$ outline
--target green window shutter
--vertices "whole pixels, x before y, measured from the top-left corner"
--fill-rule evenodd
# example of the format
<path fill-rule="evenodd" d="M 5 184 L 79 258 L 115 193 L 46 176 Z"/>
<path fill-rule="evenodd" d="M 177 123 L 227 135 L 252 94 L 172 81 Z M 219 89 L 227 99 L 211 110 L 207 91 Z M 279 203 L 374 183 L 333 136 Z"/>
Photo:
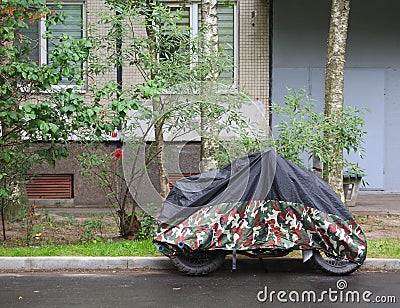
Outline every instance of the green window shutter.
<path fill-rule="evenodd" d="M 48 29 L 51 30 L 54 37 L 53 39 L 47 39 L 47 63 L 50 63 L 50 56 L 55 47 L 55 43 L 59 42 L 59 38 L 63 33 L 69 35 L 75 39 L 79 39 L 83 38 L 83 5 L 77 4 L 63 4 L 61 10 L 62 14 L 66 17 L 64 23 L 60 22 L 55 25 L 50 25 Z M 71 82 L 66 79 L 59 84 L 62 85 L 71 84 Z M 59 10 L 61 9 L 57 7 L 52 5 L 51 9 Z"/>
<path fill-rule="evenodd" d="M 183 7 L 185 8 L 179 7 L 170 7 L 172 13 L 173 12 L 180 12 L 180 16 L 176 18 L 176 23 L 178 26 L 185 27 L 185 28 L 190 26 L 190 8 L 188 7 Z"/>
<path fill-rule="evenodd" d="M 224 5 L 219 4 L 217 11 L 218 19 L 218 28 L 219 42 L 220 46 L 224 48 L 225 51 L 229 57 L 234 58 L 234 8 Z M 233 79 L 233 67 L 225 69 L 221 74 L 220 78 L 224 79 L 229 80 Z"/>
<path fill-rule="evenodd" d="M 184 50 L 187 48 L 190 37 L 188 31 L 187 31 L 190 26 L 190 7 L 185 7 L 171 6 L 170 10 L 172 14 L 172 20 L 168 20 L 164 25 L 165 27 L 162 33 L 159 38 L 160 49 L 160 59 L 166 60 L 170 60 L 173 55 L 183 55 L 188 50 Z M 186 59 L 188 64 L 190 63 L 190 59 Z"/>
<path fill-rule="evenodd" d="M 64 33 L 67 34 L 76 39 L 79 39 L 83 37 L 83 9 L 82 5 L 70 4 L 63 4 L 61 10 L 66 19 L 64 23 L 59 22 L 58 24 L 49 26 L 48 30 L 51 30 L 54 37 L 52 40 L 48 40 L 47 44 L 48 56 L 54 49 L 54 43 L 58 41 L 60 36 Z M 50 9 L 59 10 L 59 7 L 52 7 Z"/>

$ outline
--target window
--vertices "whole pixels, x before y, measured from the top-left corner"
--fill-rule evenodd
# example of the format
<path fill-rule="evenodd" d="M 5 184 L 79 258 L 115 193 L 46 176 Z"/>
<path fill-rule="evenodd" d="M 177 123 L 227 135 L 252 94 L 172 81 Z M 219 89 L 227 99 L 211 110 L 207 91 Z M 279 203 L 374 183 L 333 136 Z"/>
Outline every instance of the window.
<path fill-rule="evenodd" d="M 29 39 L 30 45 L 29 43 L 30 52 L 29 59 L 41 65 L 50 63 L 50 55 L 61 35 L 63 33 L 67 34 L 76 39 L 80 39 L 84 37 L 84 27 L 85 23 L 84 16 L 84 5 L 81 3 L 64 3 L 61 8 L 51 4 L 50 9 L 55 10 L 60 10 L 65 17 L 65 22 L 50 26 L 48 29 L 52 31 L 54 38 L 50 39 L 43 38 L 46 28 L 44 19 L 30 24 L 28 29 L 21 29 L 21 34 Z M 72 83 L 67 80 L 63 80 L 59 85 L 66 85 Z"/>
<path fill-rule="evenodd" d="M 184 30 L 184 32 L 179 34 L 181 36 L 172 35 L 169 30 L 164 30 L 161 35 L 162 45 L 161 44 L 162 51 L 160 55 L 161 59 L 168 59 L 172 55 L 180 52 L 186 49 L 188 45 L 190 38 L 190 34 L 186 31 L 190 24 L 190 8 L 188 7 L 183 8 L 175 6 L 171 6 L 170 9 L 172 13 L 177 14 L 179 9 L 179 18 L 174 18 L 169 22 Z M 190 63 L 190 59 L 186 59 L 188 64 Z M 188 54 L 184 52 L 184 54 Z"/>
<path fill-rule="evenodd" d="M 218 37 L 220 46 L 224 48 L 227 55 L 233 58 L 236 64 L 235 49 L 235 45 L 237 46 L 235 39 L 237 35 L 235 35 L 235 11 L 235 7 L 230 6 L 219 3 L 217 8 L 218 24 Z M 222 72 L 220 78 L 229 80 L 236 77 L 233 66 L 232 68 L 228 68 Z M 198 20 L 199 28 L 201 25 L 201 9 L 199 4 L 198 6 Z"/>
<path fill-rule="evenodd" d="M 237 5 L 227 5 L 219 2 L 217 11 L 218 19 L 218 33 L 220 46 L 223 46 L 227 54 L 234 59 L 234 63 L 237 63 L 238 56 L 238 52 L 237 17 Z M 197 34 L 201 26 L 201 6 L 199 2 L 192 2 L 191 4 L 187 4 L 186 7 L 182 13 L 182 20 L 178 23 L 183 26 L 190 26 L 194 35 Z M 221 75 L 220 78 L 228 80 L 237 79 L 237 73 L 235 68 L 231 67 L 226 69 Z"/>

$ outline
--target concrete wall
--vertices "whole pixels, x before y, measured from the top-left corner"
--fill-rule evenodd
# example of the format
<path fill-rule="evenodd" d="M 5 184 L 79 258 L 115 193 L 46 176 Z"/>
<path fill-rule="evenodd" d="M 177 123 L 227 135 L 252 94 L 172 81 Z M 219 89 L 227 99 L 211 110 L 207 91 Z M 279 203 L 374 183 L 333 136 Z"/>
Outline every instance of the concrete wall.
<path fill-rule="evenodd" d="M 399 177 L 400 165 L 396 157 L 400 156 L 400 139 L 398 135 L 400 128 L 398 117 L 400 113 L 400 39 L 400 19 L 395 15 L 400 9 L 400 2 L 392 0 L 384 0 L 377 3 L 371 0 L 352 0 L 349 26 L 347 56 L 345 76 L 345 105 L 366 106 L 371 110 L 365 116 L 367 133 L 366 140 L 367 158 L 359 161 L 368 173 L 369 189 L 385 190 L 387 192 L 400 192 L 400 181 Z M 318 101 L 320 110 L 323 108 L 324 86 L 324 72 L 330 10 L 330 1 L 308 0 L 274 0 L 273 25 L 273 86 L 272 97 L 275 102 L 282 102 L 287 87 L 304 88 Z M 350 158 L 354 161 L 355 157 Z"/>
<path fill-rule="evenodd" d="M 273 24 L 273 67 L 286 67 L 290 68 L 307 67 L 324 67 L 325 63 L 326 45 L 329 25 L 330 7 L 330 1 L 310 0 L 281 0 L 274 1 Z M 400 2 L 393 0 L 382 0 L 378 2 L 371 0 L 352 0 L 351 4 L 346 61 L 346 67 L 373 67 L 377 68 L 400 67 L 400 40 L 399 36 L 400 20 L 397 15 L 400 8 Z"/>

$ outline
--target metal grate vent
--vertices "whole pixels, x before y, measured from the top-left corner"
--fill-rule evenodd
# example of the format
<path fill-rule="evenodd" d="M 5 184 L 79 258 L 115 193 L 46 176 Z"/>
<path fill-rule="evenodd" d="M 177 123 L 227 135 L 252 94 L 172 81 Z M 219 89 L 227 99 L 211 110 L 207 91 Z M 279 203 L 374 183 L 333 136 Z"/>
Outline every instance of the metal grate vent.
<path fill-rule="evenodd" d="M 33 178 L 26 186 L 27 194 L 29 199 L 73 199 L 73 174 L 41 174 L 33 177 Z"/>

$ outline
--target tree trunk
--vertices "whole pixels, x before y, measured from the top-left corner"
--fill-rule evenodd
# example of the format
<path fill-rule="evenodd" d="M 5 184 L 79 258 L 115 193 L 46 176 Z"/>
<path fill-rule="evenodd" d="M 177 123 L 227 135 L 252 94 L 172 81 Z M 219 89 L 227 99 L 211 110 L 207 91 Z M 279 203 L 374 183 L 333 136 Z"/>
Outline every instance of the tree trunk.
<path fill-rule="evenodd" d="M 164 200 L 170 192 L 168 174 L 164 166 L 163 160 L 164 146 L 164 137 L 163 132 L 164 120 L 161 114 L 161 118 L 157 119 L 154 125 L 155 136 L 154 147 L 154 152 L 156 156 L 156 160 L 158 168 L 159 173 L 160 189 L 160 195 Z M 154 16 L 150 14 L 145 16 L 146 32 L 149 39 L 155 44 L 157 44 L 157 40 L 154 31 Z M 153 98 L 152 101 L 153 106 L 153 110 L 157 113 L 162 114 L 163 110 L 162 104 Z M 154 61 L 159 61 L 159 56 L 156 50 L 151 46 L 149 46 L 149 50 L 150 54 L 154 57 Z M 150 0 L 146 0 L 146 5 L 150 8 L 154 7 L 157 3 Z M 150 71 L 150 79 L 154 81 L 158 71 Z"/>
<path fill-rule="evenodd" d="M 339 115 L 344 103 L 344 71 L 347 35 L 350 6 L 350 0 L 332 0 L 331 16 L 329 32 L 327 57 L 326 60 L 325 85 L 325 115 Z M 332 152 L 334 158 L 332 161 L 325 163 L 324 170 L 324 178 L 331 186 L 341 198 L 344 202 L 343 181 L 343 149 L 339 149 L 335 148 L 336 140 L 336 136 L 333 134 L 326 133 L 326 137 L 327 150 Z"/>
<path fill-rule="evenodd" d="M 25 192 L 25 183 L 20 183 L 14 182 L 14 175 L 4 175 L 2 183 L 2 189 L 5 191 L 7 187 L 11 187 L 12 195 L 7 197 L 3 196 L 0 198 L 1 202 L 0 206 L 1 208 L 1 216 L 3 239 L 5 242 L 6 238 L 6 230 L 5 226 L 6 206 L 8 206 L 10 202 L 11 197 L 15 197 L 19 206 L 20 205 L 27 204 L 27 197 L 25 200 L 21 199 L 25 196 L 20 192 Z M 12 127 L 7 126 L 8 123 L 1 123 L 0 136 L 4 143 L 0 147 L 0 154 L 7 148 L 11 148 L 13 144 L 19 144 L 20 137 L 10 142 L 9 138 L 5 137 L 8 133 L 12 131 Z M 6 66 L 11 64 L 12 60 L 7 53 L 0 55 L 0 66 Z M 10 40 L 0 40 L 0 45 L 5 50 L 9 48 L 13 47 L 14 42 Z M 6 163 L 0 167 L 0 173 L 4 173 L 6 174 L 9 172 L 4 172 L 9 168 Z M 6 23 L 8 17 L 0 17 L 0 23 L 1 25 Z M 15 106 L 11 106 L 9 111 L 11 112 L 15 110 L 15 109 L 20 107 L 16 104 Z M 14 91 L 14 98 L 18 93 L 18 91 Z M 0 100 L 3 100 L 1 93 L 0 95 Z M 8 80 L 11 82 L 15 80 Z"/>
<path fill-rule="evenodd" d="M 5 219 L 5 214 L 4 212 L 5 202 L 3 198 L 1 200 L 1 215 L 2 227 L 3 241 L 6 241 L 6 236 Z"/>
<path fill-rule="evenodd" d="M 167 172 L 165 169 L 163 161 L 164 146 L 163 129 L 163 122 L 161 118 L 160 120 L 160 124 L 159 122 L 155 123 L 155 150 L 157 163 L 158 167 L 160 184 L 160 194 L 163 199 L 165 199 L 168 195 L 170 191 L 169 185 L 169 181 Z M 155 109 L 160 111 L 160 108 L 154 107 L 157 108 Z"/>
<path fill-rule="evenodd" d="M 217 168 L 218 164 L 217 160 L 212 155 L 217 152 L 219 148 L 218 136 L 218 132 L 215 126 L 215 121 L 219 121 L 217 118 L 213 118 L 211 114 L 206 110 L 204 105 L 201 105 L 201 127 L 202 135 L 201 139 L 200 162 L 200 172 L 206 172 Z"/>
<path fill-rule="evenodd" d="M 202 132 L 200 158 L 200 172 L 204 172 L 217 168 L 217 161 L 213 158 L 213 154 L 219 149 L 218 136 L 218 132 L 214 125 L 219 119 L 210 110 L 206 110 L 205 103 L 200 106 L 201 110 L 201 130 Z M 218 0 L 201 0 L 201 19 L 203 34 L 204 35 L 202 47 L 202 57 L 204 58 L 218 54 L 218 27 L 217 8 Z M 203 91 L 207 91 L 207 84 L 211 84 L 217 80 L 218 76 L 218 71 L 213 71 L 211 67 L 209 75 L 205 79 L 200 95 L 202 95 Z"/>
<path fill-rule="evenodd" d="M 217 14 L 218 0 L 201 0 L 201 16 L 202 32 L 204 36 L 203 41 L 202 48 L 203 58 L 213 54 L 216 54 L 218 50 L 218 21 Z M 211 70 L 208 79 L 216 79 L 218 76 L 218 72 Z"/>

